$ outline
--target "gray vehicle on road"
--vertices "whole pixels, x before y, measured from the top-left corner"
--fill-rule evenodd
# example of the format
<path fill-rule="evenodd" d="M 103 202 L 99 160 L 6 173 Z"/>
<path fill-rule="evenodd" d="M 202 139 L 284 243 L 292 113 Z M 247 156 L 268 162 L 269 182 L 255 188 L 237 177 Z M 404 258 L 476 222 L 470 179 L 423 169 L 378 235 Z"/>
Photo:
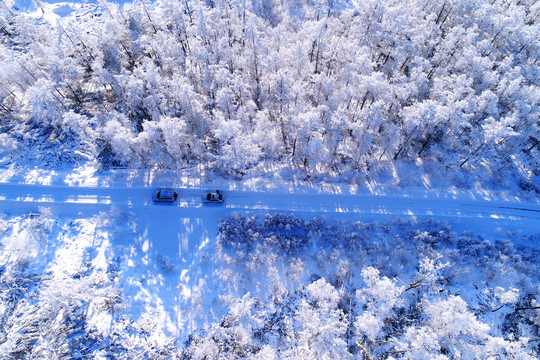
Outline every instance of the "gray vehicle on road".
<path fill-rule="evenodd" d="M 177 192 L 171 189 L 160 189 L 153 194 L 153 201 L 156 202 L 161 202 L 170 203 L 175 202 L 178 196 Z"/>
<path fill-rule="evenodd" d="M 204 195 L 203 197 L 203 201 L 206 203 L 222 203 L 224 200 L 223 194 L 218 190 L 214 191 L 216 192 L 211 192 Z"/>

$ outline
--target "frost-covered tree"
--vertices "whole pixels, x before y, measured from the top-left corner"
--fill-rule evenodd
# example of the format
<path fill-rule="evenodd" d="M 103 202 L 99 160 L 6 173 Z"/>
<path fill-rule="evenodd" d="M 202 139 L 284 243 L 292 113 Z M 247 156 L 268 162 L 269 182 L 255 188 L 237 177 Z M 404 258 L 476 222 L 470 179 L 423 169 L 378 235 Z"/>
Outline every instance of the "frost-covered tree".
<path fill-rule="evenodd" d="M 372 267 L 369 267 L 362 270 L 362 277 L 366 286 L 356 291 L 357 302 L 363 306 L 355 320 L 355 326 L 358 332 L 366 337 L 369 341 L 373 342 L 384 333 L 383 330 L 384 322 L 395 315 L 395 309 L 403 305 L 405 301 L 400 297 L 404 290 L 404 287 L 397 286 L 395 281 L 390 280 L 386 276 L 381 278 L 378 270 Z"/>
<path fill-rule="evenodd" d="M 8 0 L 1 8 L 0 56 L 4 70 L 0 76 L 0 132 L 11 136 L 36 159 L 48 159 L 50 166 L 84 159 L 68 155 L 77 150 L 107 166 L 116 165 L 178 169 L 193 166 L 204 166 L 233 176 L 288 168 L 309 179 L 369 171 L 386 162 L 417 160 L 431 162 L 449 169 L 521 170 L 527 183 L 538 173 L 539 53 L 538 6 L 530 0 L 510 4 L 504 1 L 408 1 L 364 2 L 332 1 L 167 1 L 156 3 L 140 1 L 126 7 L 104 1 L 77 9 L 69 16 L 52 20 L 48 6 L 37 2 L 35 14 L 16 13 Z M 83 140 L 66 129 L 60 120 L 73 113 L 88 121 Z M 117 131 L 127 145 L 121 146 L 113 140 L 111 114 L 125 117 Z"/>
<path fill-rule="evenodd" d="M 347 319 L 342 310 L 338 308 L 339 294 L 334 288 L 323 279 L 319 279 L 306 287 L 306 298 L 301 300 L 299 305 L 296 311 L 295 318 L 298 324 L 298 330 L 297 343 L 295 353 L 295 358 L 309 358 L 328 359 L 337 358 L 344 359 L 351 358 L 344 336 L 347 329 Z"/>

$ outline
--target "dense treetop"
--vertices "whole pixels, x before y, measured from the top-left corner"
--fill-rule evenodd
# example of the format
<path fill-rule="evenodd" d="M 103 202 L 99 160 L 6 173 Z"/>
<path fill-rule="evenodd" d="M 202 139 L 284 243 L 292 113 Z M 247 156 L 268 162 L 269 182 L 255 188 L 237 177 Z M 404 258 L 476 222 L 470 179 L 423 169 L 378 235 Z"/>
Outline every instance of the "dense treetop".
<path fill-rule="evenodd" d="M 81 5 L 67 17 L 54 19 L 39 1 L 35 14 L 18 13 L 2 5 L 0 20 L 0 116 L 0 143 L 12 162 L 23 156 L 51 165 L 97 158 L 102 165 L 174 169 L 201 163 L 233 174 L 270 165 L 295 167 L 309 176 L 369 168 L 372 163 L 402 159 L 430 159 L 451 167 L 491 166 L 497 169 L 525 167 L 527 174 L 538 173 L 540 88 L 540 4 L 533 1 L 445 1 L 286 1 L 165 0 L 155 3 L 137 1 L 124 8 L 101 0 L 98 5 Z"/>

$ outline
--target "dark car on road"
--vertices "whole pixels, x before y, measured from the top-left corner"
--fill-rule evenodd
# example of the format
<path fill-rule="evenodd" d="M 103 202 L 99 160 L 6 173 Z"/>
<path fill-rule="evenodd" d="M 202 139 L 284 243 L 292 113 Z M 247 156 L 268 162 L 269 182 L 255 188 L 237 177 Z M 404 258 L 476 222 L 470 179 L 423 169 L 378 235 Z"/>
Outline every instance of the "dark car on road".
<path fill-rule="evenodd" d="M 211 192 L 206 194 L 203 198 L 203 201 L 206 203 L 220 203 L 224 201 L 223 194 L 218 190 L 214 191 L 216 192 Z"/>
<path fill-rule="evenodd" d="M 160 190 L 159 190 L 153 194 L 153 201 L 156 202 L 166 202 L 170 203 L 175 202 L 178 196 L 176 191 L 169 189 L 162 189 Z"/>

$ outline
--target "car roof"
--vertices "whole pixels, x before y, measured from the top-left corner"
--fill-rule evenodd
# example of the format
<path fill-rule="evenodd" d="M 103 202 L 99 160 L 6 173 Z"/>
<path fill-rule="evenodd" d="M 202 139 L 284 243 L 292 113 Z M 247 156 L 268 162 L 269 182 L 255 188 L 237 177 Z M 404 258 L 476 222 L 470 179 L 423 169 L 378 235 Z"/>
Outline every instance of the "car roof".
<path fill-rule="evenodd" d="M 176 193 L 172 190 L 161 190 L 160 193 L 160 197 L 174 197 L 174 193 Z"/>

